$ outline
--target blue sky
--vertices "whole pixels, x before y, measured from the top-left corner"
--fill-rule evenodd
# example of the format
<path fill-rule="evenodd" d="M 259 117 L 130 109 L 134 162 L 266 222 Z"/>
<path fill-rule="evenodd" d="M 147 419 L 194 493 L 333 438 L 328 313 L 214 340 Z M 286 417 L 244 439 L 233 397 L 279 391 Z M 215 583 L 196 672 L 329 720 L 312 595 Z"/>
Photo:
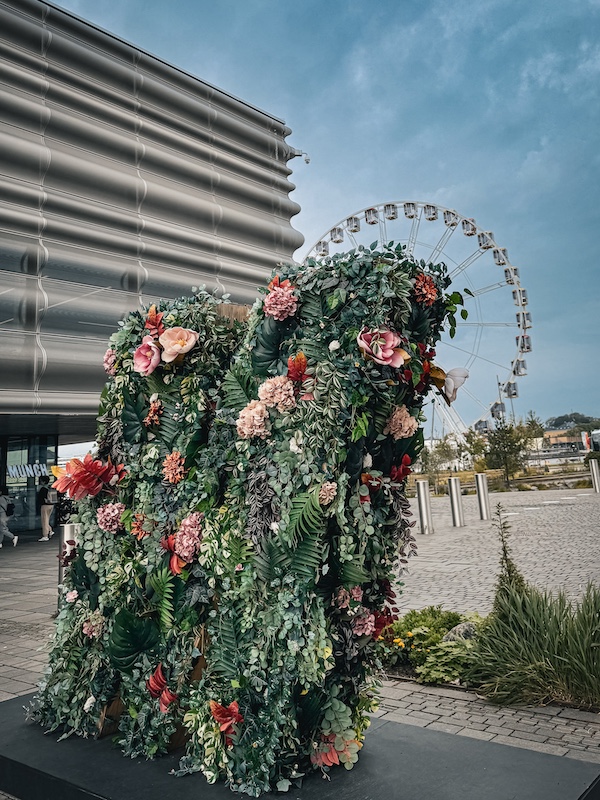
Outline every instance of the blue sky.
<path fill-rule="evenodd" d="M 377 3 L 334 0 L 211 0 L 62 0 L 59 5 L 173 64 L 285 120 L 294 132 L 288 142 L 311 156 L 310 164 L 293 159 L 294 199 L 303 209 L 292 223 L 307 239 L 297 258 L 338 220 L 365 206 L 391 200 L 430 200 L 474 218 L 506 248 L 531 299 L 533 353 L 527 355 L 528 377 L 519 382 L 520 396 L 513 407 L 518 416 L 532 409 L 544 419 L 574 410 L 600 417 L 600 385 L 597 350 L 600 309 L 599 237 L 600 233 L 600 0 L 478 1 L 381 0 Z M 496 396 L 492 362 L 508 363 L 514 354 L 514 330 L 488 329 L 480 360 L 472 366 L 471 393 L 486 404 Z M 494 294 L 495 307 L 485 310 L 489 321 L 515 318 L 509 289 Z"/>

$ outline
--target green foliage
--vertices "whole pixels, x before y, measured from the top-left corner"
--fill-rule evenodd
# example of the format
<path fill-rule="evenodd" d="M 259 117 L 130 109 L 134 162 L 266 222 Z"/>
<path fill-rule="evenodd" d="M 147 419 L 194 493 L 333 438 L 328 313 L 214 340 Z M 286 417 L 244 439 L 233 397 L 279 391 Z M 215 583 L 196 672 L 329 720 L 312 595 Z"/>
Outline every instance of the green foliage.
<path fill-rule="evenodd" d="M 173 626 L 174 622 L 174 594 L 175 590 L 174 586 L 176 578 L 170 571 L 166 566 L 154 571 L 149 577 L 149 583 L 153 590 L 152 603 L 158 612 L 161 629 L 164 633 L 168 632 Z"/>
<path fill-rule="evenodd" d="M 467 671 L 473 663 L 476 644 L 472 639 L 458 639 L 453 641 L 442 641 L 432 645 L 427 653 L 424 663 L 417 667 L 415 671 L 418 676 L 418 680 L 424 683 L 450 683 L 458 680 L 462 682 Z"/>
<path fill-rule="evenodd" d="M 160 634 L 155 622 L 149 617 L 142 618 L 134 614 L 125 608 L 121 608 L 115 616 L 108 644 L 108 655 L 114 667 L 124 673 L 130 673 L 133 669 L 141 654 L 153 650 L 159 642 Z"/>
<path fill-rule="evenodd" d="M 90 610 L 94 611 L 98 606 L 98 600 L 101 589 L 98 574 L 87 565 L 83 555 L 79 555 L 73 562 L 70 568 L 70 577 L 72 582 L 73 588 L 77 590 L 78 594 L 83 597 L 87 596 Z"/>
<path fill-rule="evenodd" d="M 251 361 L 254 374 L 263 377 L 276 374 L 280 353 L 281 344 L 290 326 L 285 322 L 279 322 L 270 316 L 264 316 L 256 331 L 256 343 L 251 354 Z"/>
<path fill-rule="evenodd" d="M 222 385 L 225 406 L 239 412 L 252 400 L 256 398 L 256 386 L 252 374 L 245 370 L 239 366 L 234 366 L 225 375 Z"/>
<path fill-rule="evenodd" d="M 504 584 L 497 591 L 493 613 L 489 616 L 478 637 L 472 665 L 464 677 L 490 700 L 500 704 L 545 704 L 551 702 L 564 703 L 582 708 L 596 708 L 600 706 L 600 589 L 589 584 L 580 604 L 571 604 L 563 593 L 552 595 L 531 586 Z"/>
<path fill-rule="evenodd" d="M 438 605 L 419 610 L 412 610 L 384 630 L 383 657 L 384 665 L 390 667 L 408 666 L 415 667 L 425 664 L 431 649 L 440 643 L 442 639 L 449 630 L 465 620 L 464 616 L 456 612 L 442 610 L 442 606 Z"/>
<path fill-rule="evenodd" d="M 291 545 L 297 548 L 300 542 L 308 537 L 319 537 L 324 532 L 325 520 L 322 507 L 319 503 L 319 486 L 308 492 L 302 493 L 293 498 L 290 513 L 290 522 L 289 533 Z"/>
<path fill-rule="evenodd" d="M 523 452 L 525 445 L 525 437 L 520 427 L 503 421 L 497 421 L 495 430 L 488 432 L 488 452 L 486 456 L 486 464 L 489 469 L 503 469 L 505 477 L 506 485 L 509 486 L 511 477 L 520 469 L 523 463 Z"/>
<path fill-rule="evenodd" d="M 146 415 L 146 398 L 141 392 L 133 397 L 125 387 L 122 391 L 123 407 L 121 415 L 121 419 L 123 428 L 123 436 L 126 442 L 130 444 L 138 443 L 146 438 L 146 430 L 143 424 L 143 420 Z"/>

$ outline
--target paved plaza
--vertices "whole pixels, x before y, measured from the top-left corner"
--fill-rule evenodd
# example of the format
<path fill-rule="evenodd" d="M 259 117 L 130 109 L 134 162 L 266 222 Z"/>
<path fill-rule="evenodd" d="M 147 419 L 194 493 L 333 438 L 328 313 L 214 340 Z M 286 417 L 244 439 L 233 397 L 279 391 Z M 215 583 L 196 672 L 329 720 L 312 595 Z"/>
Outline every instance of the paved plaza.
<path fill-rule="evenodd" d="M 485 702 L 474 693 L 448 687 L 425 687 L 411 681 L 392 680 L 385 683 L 379 717 L 391 721 L 562 756 L 600 763 L 600 714 L 553 707 L 539 709 L 521 708 L 501 708 Z M 499 501 L 512 528 L 510 542 L 515 562 L 529 581 L 550 590 L 562 589 L 576 601 L 589 581 L 600 581 L 600 496 L 589 490 L 552 490 L 548 491 L 499 493 L 490 496 L 493 509 Z M 476 611 L 484 615 L 490 611 L 498 568 L 499 544 L 493 522 L 480 522 L 475 495 L 463 497 L 465 528 L 452 527 L 449 498 L 431 498 L 434 534 L 421 536 L 414 502 L 419 556 L 410 560 L 410 573 L 404 577 L 404 589 L 399 603 L 404 611 L 437 603 L 460 612 Z M 53 628 L 52 614 L 56 609 L 58 565 L 58 536 L 44 544 L 35 538 L 23 537 L 16 549 L 6 544 L 0 551 L 0 702 L 33 692 L 46 660 L 46 645 Z"/>

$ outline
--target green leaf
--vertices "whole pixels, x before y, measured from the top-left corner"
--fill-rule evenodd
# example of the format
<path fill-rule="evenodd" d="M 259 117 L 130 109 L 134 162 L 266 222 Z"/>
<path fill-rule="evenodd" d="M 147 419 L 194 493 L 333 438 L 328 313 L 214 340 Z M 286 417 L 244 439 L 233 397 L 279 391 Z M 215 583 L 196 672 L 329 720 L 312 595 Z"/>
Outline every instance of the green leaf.
<path fill-rule="evenodd" d="M 463 320 L 466 320 L 468 317 L 469 313 L 467 309 L 463 308 L 460 313 L 460 314 Z"/>
<path fill-rule="evenodd" d="M 146 439 L 146 431 L 142 421 L 146 416 L 146 398 L 142 393 L 138 394 L 134 400 L 126 389 L 123 389 L 122 394 L 124 405 L 121 417 L 123 428 L 123 437 L 128 444 L 136 443 Z"/>
<path fill-rule="evenodd" d="M 153 572 L 149 578 L 149 583 L 154 591 L 153 602 L 159 614 L 161 628 L 163 632 L 167 632 L 173 627 L 174 621 L 174 584 L 175 576 L 170 572 L 167 566 Z"/>
<path fill-rule="evenodd" d="M 279 541 L 272 538 L 266 538 L 261 541 L 260 547 L 256 552 L 253 559 L 254 566 L 258 576 L 265 584 L 269 584 L 288 570 L 291 558 L 288 553 L 284 550 Z"/>
<path fill-rule="evenodd" d="M 256 388 L 253 377 L 250 373 L 239 366 L 235 366 L 226 373 L 221 386 L 224 397 L 224 405 L 236 411 L 241 411 L 252 399 L 256 399 Z"/>
<path fill-rule="evenodd" d="M 297 543 L 306 536 L 320 535 L 324 532 L 325 524 L 325 519 L 322 508 L 319 503 L 318 496 L 320 487 L 316 487 L 308 492 L 303 493 L 293 498 L 290 514 L 290 533 L 292 544 Z"/>
<path fill-rule="evenodd" d="M 160 636 L 158 628 L 152 618 L 142 618 L 135 615 L 125 608 L 116 613 L 108 644 L 108 654 L 113 666 L 122 672 L 131 673 L 136 662 L 141 654 L 155 648 L 158 643 Z"/>

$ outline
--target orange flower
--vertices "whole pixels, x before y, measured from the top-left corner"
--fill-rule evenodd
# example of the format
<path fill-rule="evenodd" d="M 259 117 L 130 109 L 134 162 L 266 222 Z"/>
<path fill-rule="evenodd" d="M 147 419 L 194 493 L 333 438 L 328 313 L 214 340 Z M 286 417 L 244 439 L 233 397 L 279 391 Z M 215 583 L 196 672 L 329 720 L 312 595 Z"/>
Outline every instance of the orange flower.
<path fill-rule="evenodd" d="M 115 485 L 126 475 L 123 464 L 114 466 L 109 457 L 106 464 L 99 460 L 95 460 L 89 452 L 82 461 L 76 458 L 71 459 L 64 468 L 53 466 L 51 470 L 57 479 L 53 486 L 58 492 L 65 493 L 73 500 L 78 500 L 87 496 L 97 496 L 103 489 L 113 494 Z"/>
<path fill-rule="evenodd" d="M 150 306 L 145 324 L 145 327 L 154 338 L 158 337 L 163 333 L 165 329 L 162 321 L 164 314 L 157 312 L 155 303 Z"/>
<path fill-rule="evenodd" d="M 133 515 L 133 519 L 131 529 L 131 533 L 140 541 L 144 538 L 150 535 L 149 531 L 145 530 L 143 526 L 146 518 L 144 514 L 137 513 Z"/>
<path fill-rule="evenodd" d="M 293 381 L 303 381 L 307 367 L 307 359 L 303 352 L 299 351 L 296 356 L 290 356 L 288 359 L 288 378 Z"/>
<path fill-rule="evenodd" d="M 143 423 L 147 427 L 159 424 L 160 420 L 160 416 L 163 412 L 163 408 L 162 404 L 160 400 L 155 400 L 151 402 L 149 411 L 148 415 L 144 418 Z"/>
<path fill-rule="evenodd" d="M 180 452 L 175 451 L 167 455 L 163 463 L 163 475 L 168 482 L 172 484 L 177 484 L 185 477 L 184 459 Z"/>
<path fill-rule="evenodd" d="M 416 301 L 422 303 L 423 305 L 430 306 L 434 303 L 437 298 L 437 289 L 433 280 L 430 276 L 420 273 L 415 280 L 414 292 Z"/>

